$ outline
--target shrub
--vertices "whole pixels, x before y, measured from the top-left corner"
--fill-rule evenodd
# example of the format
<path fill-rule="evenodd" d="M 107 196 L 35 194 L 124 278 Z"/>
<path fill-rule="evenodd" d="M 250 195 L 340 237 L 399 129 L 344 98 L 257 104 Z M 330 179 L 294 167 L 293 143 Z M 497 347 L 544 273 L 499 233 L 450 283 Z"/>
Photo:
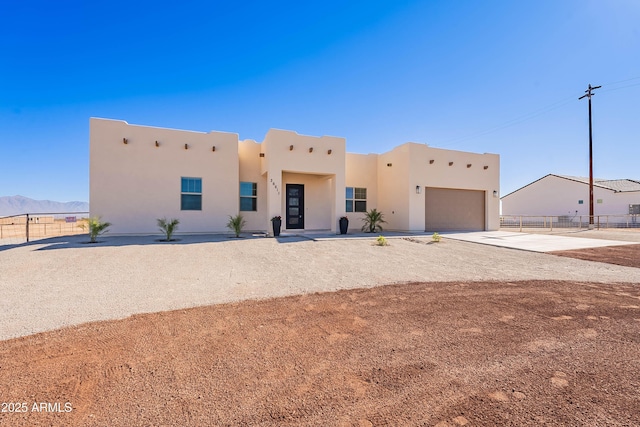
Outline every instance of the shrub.
<path fill-rule="evenodd" d="M 365 231 L 372 233 L 379 231 L 383 231 L 383 230 L 380 224 L 386 223 L 383 214 L 375 209 L 373 209 L 365 213 L 365 217 L 361 220 L 365 223 L 360 230 Z"/>
<path fill-rule="evenodd" d="M 436 232 L 434 232 L 432 236 L 432 241 L 437 243 L 441 241 L 441 236 Z"/>
<path fill-rule="evenodd" d="M 174 218 L 167 220 L 166 218 L 157 219 L 157 224 L 160 229 L 166 236 L 166 241 L 171 241 L 171 238 L 179 223 L 179 220 Z"/>
<path fill-rule="evenodd" d="M 240 237 L 240 232 L 241 234 L 242 230 L 246 224 L 246 222 L 241 214 L 239 214 L 235 216 L 229 216 L 229 220 L 226 226 L 228 228 L 235 233 L 235 237 Z"/>
<path fill-rule="evenodd" d="M 376 239 L 378 247 L 379 246 L 387 246 L 388 244 L 387 239 L 383 236 L 381 235 Z"/>
<path fill-rule="evenodd" d="M 107 222 L 102 222 L 100 217 L 92 217 L 88 219 L 87 224 L 89 228 L 90 243 L 95 243 L 98 236 L 108 231 L 108 227 L 112 225 L 111 223 Z"/>

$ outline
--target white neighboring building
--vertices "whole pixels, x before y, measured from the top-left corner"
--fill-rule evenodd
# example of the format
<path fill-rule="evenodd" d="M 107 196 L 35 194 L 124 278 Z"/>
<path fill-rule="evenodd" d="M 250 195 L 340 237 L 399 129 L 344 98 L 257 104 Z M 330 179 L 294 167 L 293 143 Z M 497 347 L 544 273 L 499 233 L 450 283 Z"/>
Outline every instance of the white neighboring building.
<path fill-rule="evenodd" d="M 251 140 L 238 140 L 238 134 L 212 131 L 207 133 L 133 125 L 123 121 L 92 118 L 90 122 L 90 213 L 112 223 L 110 229 L 113 234 L 143 234 L 158 233 L 156 218 L 176 218 L 180 220 L 179 231 L 185 233 L 228 232 L 226 225 L 230 215 L 242 214 L 247 221 L 245 231 L 271 231 L 271 217 L 282 216 L 282 230 L 321 230 L 337 232 L 339 219 L 346 215 L 349 219 L 349 231 L 359 231 L 365 211 L 375 208 L 383 212 L 386 222 L 384 230 L 410 231 L 493 230 L 499 229 L 499 156 L 495 154 L 480 154 L 434 148 L 423 144 L 405 143 L 383 154 L 360 154 L 346 153 L 346 139 L 332 136 L 312 137 L 290 131 L 270 129 L 261 143 Z"/>
<path fill-rule="evenodd" d="M 502 215 L 559 216 L 589 216 L 589 178 L 550 174 L 502 197 Z M 594 179 L 594 215 L 627 215 L 631 213 L 640 213 L 640 181 L 625 179 L 610 180 Z"/>

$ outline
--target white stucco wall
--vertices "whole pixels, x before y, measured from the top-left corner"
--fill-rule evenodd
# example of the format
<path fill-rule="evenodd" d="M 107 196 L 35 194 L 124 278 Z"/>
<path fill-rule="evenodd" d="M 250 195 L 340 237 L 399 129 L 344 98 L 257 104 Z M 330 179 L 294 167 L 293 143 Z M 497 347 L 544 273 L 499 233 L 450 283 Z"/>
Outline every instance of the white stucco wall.
<path fill-rule="evenodd" d="M 539 180 L 512 193 L 502 198 L 502 215 L 539 215 L 562 216 L 589 215 L 589 188 L 588 184 L 552 175 L 547 175 Z M 594 215 L 627 215 L 629 204 L 640 204 L 640 192 L 617 192 L 594 185 Z M 580 199 L 583 203 L 579 204 Z"/>
<path fill-rule="evenodd" d="M 500 202 L 499 196 L 500 168 L 500 162 L 499 155 L 487 153 L 482 154 L 435 148 L 422 144 L 406 143 L 410 174 L 408 185 L 408 190 L 411 203 L 409 222 L 409 230 L 417 230 L 424 229 L 425 217 L 425 190 L 416 195 L 415 186 L 456 189 L 479 190 L 485 192 L 485 229 L 490 230 L 499 230 Z"/>
<path fill-rule="evenodd" d="M 261 162 L 260 153 L 262 148 L 260 144 L 252 140 L 239 141 L 238 151 L 239 157 L 239 182 L 251 182 L 257 184 L 257 211 L 246 211 L 238 212 L 242 215 L 246 222 L 245 231 L 261 231 L 265 230 L 265 219 L 267 216 L 267 200 L 266 196 L 267 188 L 267 182 L 266 175 L 260 174 Z M 238 210 L 239 208 L 239 193 L 238 195 Z"/>
<path fill-rule="evenodd" d="M 282 216 L 284 229 L 285 225 L 284 195 L 285 189 L 284 173 L 316 175 L 316 178 L 309 177 L 308 184 L 315 183 L 318 175 L 323 176 L 324 183 L 330 187 L 330 199 L 326 201 L 329 208 L 329 229 L 336 232 L 338 220 L 344 213 L 345 161 L 345 150 L 346 144 L 344 138 L 326 136 L 318 137 L 302 135 L 292 131 L 270 129 L 262 143 L 261 172 L 267 177 L 267 215 L 265 219 L 265 229 L 270 230 L 271 226 L 269 220 L 276 215 Z M 314 220 L 314 214 L 310 213 L 308 217 L 311 221 L 304 227 L 322 227 L 326 220 L 318 221 Z M 315 194 L 322 194 L 319 183 L 315 188 Z M 307 189 L 305 186 L 305 200 L 310 199 L 307 195 Z M 290 181 L 292 175 L 289 174 L 288 183 L 297 183 Z"/>
<path fill-rule="evenodd" d="M 379 156 L 378 167 L 379 205 L 384 214 L 390 230 L 409 231 L 424 231 L 425 221 L 425 187 L 480 190 L 485 191 L 485 229 L 490 230 L 499 229 L 499 197 L 494 197 L 494 191 L 499 195 L 499 156 L 495 154 L 479 154 L 434 148 L 423 144 L 407 143 Z M 420 195 L 415 191 L 418 185 L 421 189 Z M 449 167 L 449 161 L 454 163 Z"/>
<path fill-rule="evenodd" d="M 92 118 L 90 122 L 90 213 L 112 223 L 110 230 L 111 234 L 132 233 L 159 233 L 155 219 L 163 217 L 180 219 L 179 232 L 225 232 L 228 216 L 238 214 L 238 170 L 239 166 L 237 134 L 218 132 L 203 133 L 134 125 L 121 121 Z M 202 178 L 202 211 L 182 211 L 180 206 L 181 194 L 181 177 L 193 177 Z M 127 138 L 127 144 L 123 144 L 123 138 Z"/>
<path fill-rule="evenodd" d="M 271 231 L 270 217 L 280 215 L 286 231 L 286 205 L 285 190 L 287 184 L 303 184 L 305 193 L 305 230 L 338 230 L 338 218 L 347 214 L 350 220 L 350 231 L 360 231 L 364 213 L 345 212 L 345 187 L 367 188 L 367 210 L 377 209 L 383 213 L 386 221 L 384 230 L 425 231 L 425 187 L 480 190 L 485 191 L 486 229 L 497 229 L 499 225 L 499 199 L 492 194 L 499 193 L 499 156 L 492 154 L 479 154 L 432 148 L 423 144 L 407 143 L 382 154 L 347 154 L 345 138 L 327 136 L 317 137 L 301 135 L 291 131 L 271 129 L 261 144 L 252 140 L 238 141 L 237 134 L 218 132 L 205 133 L 132 125 L 116 120 L 90 119 L 90 213 L 112 223 L 111 233 L 159 233 L 155 220 L 160 217 L 177 218 L 181 221 L 178 232 L 228 232 L 226 224 L 230 216 L 240 213 L 239 182 L 257 182 L 257 212 L 243 211 L 247 231 Z M 181 177 L 202 178 L 202 211 L 180 211 Z M 423 190 L 416 194 L 416 185 Z"/>
<path fill-rule="evenodd" d="M 378 154 L 362 154 L 346 153 L 346 170 L 345 187 L 362 188 L 366 188 L 367 192 L 367 210 L 378 209 Z M 345 214 L 349 220 L 349 232 L 359 232 L 364 224 L 362 220 L 365 214 L 358 212 L 346 212 Z M 345 191 L 343 191 L 343 200 L 345 197 Z M 346 206 L 344 200 L 342 204 Z"/>

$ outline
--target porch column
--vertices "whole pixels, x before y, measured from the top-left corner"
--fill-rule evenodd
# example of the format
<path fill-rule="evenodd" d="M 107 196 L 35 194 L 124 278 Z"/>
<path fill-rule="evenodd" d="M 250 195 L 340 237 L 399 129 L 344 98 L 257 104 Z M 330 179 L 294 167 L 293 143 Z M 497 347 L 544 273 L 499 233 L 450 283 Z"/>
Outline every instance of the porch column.
<path fill-rule="evenodd" d="M 283 190 L 282 185 L 282 171 L 267 171 L 267 227 L 268 234 L 272 234 L 271 218 L 275 216 L 279 216 L 283 217 L 282 223 L 284 228 L 285 221 L 281 210 L 282 202 L 281 204 Z"/>

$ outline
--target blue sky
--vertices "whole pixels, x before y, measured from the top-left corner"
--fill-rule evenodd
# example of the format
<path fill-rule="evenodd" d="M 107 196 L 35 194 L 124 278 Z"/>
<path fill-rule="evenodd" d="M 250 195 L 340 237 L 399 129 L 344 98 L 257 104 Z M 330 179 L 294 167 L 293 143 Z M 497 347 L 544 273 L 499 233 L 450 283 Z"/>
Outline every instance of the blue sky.
<path fill-rule="evenodd" d="M 218 130 L 261 141 L 269 128 L 291 129 L 303 134 L 345 136 L 349 152 L 383 152 L 410 140 L 435 147 L 501 154 L 501 196 L 547 174 L 588 175 L 588 101 L 577 101 L 589 84 L 602 86 L 593 97 L 594 167 L 595 177 L 640 179 L 640 0 L 576 0 L 308 1 L 254 1 L 110 2 L 0 0 L 0 196 L 18 194 L 37 199 L 88 201 L 89 117 L 117 118 L 135 124 L 202 131 Z"/>

